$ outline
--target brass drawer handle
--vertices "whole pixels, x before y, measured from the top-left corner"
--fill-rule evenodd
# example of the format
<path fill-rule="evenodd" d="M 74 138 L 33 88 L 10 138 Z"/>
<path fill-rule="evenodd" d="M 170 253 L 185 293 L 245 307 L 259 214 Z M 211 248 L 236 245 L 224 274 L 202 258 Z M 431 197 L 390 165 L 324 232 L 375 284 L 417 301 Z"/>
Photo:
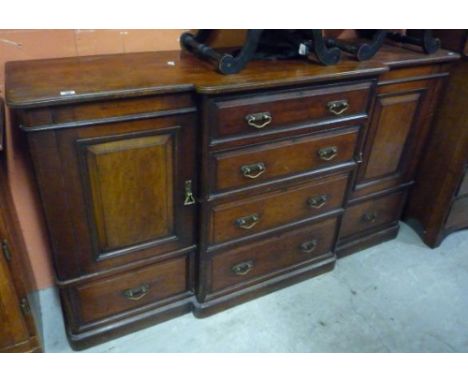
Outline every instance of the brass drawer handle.
<path fill-rule="evenodd" d="M 338 101 L 334 101 L 328 102 L 327 106 L 329 111 L 335 115 L 339 115 L 343 113 L 349 108 L 349 104 L 347 100 L 336 100 Z"/>
<path fill-rule="evenodd" d="M 322 160 L 329 161 L 333 159 L 337 156 L 338 152 L 338 150 L 337 146 L 332 146 L 328 147 L 322 148 L 318 150 L 318 155 Z"/>
<path fill-rule="evenodd" d="M 253 179 L 257 178 L 262 174 L 265 172 L 266 168 L 265 164 L 263 162 L 259 162 L 254 164 L 241 166 L 241 171 L 244 177 L 250 178 Z"/>
<path fill-rule="evenodd" d="M 323 194 L 318 196 L 312 197 L 307 200 L 307 204 L 312 208 L 318 209 L 324 206 L 328 200 L 328 195 Z"/>
<path fill-rule="evenodd" d="M 248 260 L 250 261 L 247 261 L 234 265 L 231 269 L 233 273 L 239 276 L 242 276 L 248 274 L 253 268 L 254 264 L 252 260 Z"/>
<path fill-rule="evenodd" d="M 135 301 L 139 300 L 149 293 L 149 284 L 143 284 L 138 287 L 129 289 L 123 291 L 122 294 L 127 299 Z"/>
<path fill-rule="evenodd" d="M 366 223 L 375 223 L 377 219 L 378 215 L 377 212 L 371 211 L 373 212 L 366 212 L 362 217 L 362 221 Z"/>
<path fill-rule="evenodd" d="M 313 252 L 316 249 L 317 245 L 317 240 L 315 239 L 313 240 L 307 241 L 301 244 L 300 247 L 301 251 L 308 254 Z"/>
<path fill-rule="evenodd" d="M 265 127 L 271 123 L 272 121 L 272 117 L 270 113 L 268 112 L 262 112 L 260 113 L 250 114 L 245 117 L 246 120 L 248 124 L 249 125 L 255 128 L 260 129 Z"/>
<path fill-rule="evenodd" d="M 252 228 L 256 225 L 257 225 L 260 220 L 258 214 L 253 214 L 248 216 L 239 218 L 235 221 L 235 224 L 240 228 L 245 229 L 247 230 Z"/>

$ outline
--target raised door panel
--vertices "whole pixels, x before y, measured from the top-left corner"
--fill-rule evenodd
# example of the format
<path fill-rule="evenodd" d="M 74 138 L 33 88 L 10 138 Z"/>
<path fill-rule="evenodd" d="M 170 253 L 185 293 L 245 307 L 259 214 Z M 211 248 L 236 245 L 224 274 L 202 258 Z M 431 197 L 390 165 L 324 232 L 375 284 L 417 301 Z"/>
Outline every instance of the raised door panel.
<path fill-rule="evenodd" d="M 373 140 L 372 145 L 364 175 L 364 179 L 368 180 L 373 178 L 389 176 L 397 172 L 402 162 L 405 145 L 415 118 L 415 114 L 420 97 L 420 93 L 398 96 L 394 96 L 379 98 L 375 111 L 376 115 L 378 128 Z"/>
<path fill-rule="evenodd" d="M 173 233 L 174 226 L 173 215 L 174 208 L 173 199 L 173 182 L 174 172 L 173 149 L 173 137 L 168 134 L 161 135 L 122 139 L 108 142 L 86 145 L 83 149 L 86 160 L 86 172 L 85 176 L 90 190 L 92 215 L 97 235 L 96 239 L 99 251 L 103 253 L 144 242 L 163 238 Z"/>
<path fill-rule="evenodd" d="M 113 123 L 54 131 L 39 132 L 29 136 L 32 155 L 43 201 L 54 257 L 55 265 L 59 280 L 66 280 L 123 266 L 136 261 L 146 261 L 155 256 L 172 256 L 193 250 L 195 243 L 195 205 L 184 205 L 186 182 L 192 181 L 192 191 L 196 196 L 195 157 L 195 135 L 193 115 L 178 116 Z"/>
<path fill-rule="evenodd" d="M 426 137 L 429 131 L 433 110 L 442 82 L 438 80 L 422 80 L 381 86 L 380 85 L 373 109 L 370 125 L 367 130 L 363 150 L 363 160 L 360 166 L 351 198 L 357 198 L 405 184 L 409 184 L 413 180 L 414 175 Z"/>

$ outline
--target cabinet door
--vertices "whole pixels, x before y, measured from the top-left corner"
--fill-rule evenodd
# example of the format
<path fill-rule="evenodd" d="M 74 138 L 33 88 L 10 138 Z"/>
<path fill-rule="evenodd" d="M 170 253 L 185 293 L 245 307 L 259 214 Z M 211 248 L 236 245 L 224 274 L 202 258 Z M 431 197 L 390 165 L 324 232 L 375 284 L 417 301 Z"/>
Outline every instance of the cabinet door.
<path fill-rule="evenodd" d="M 191 249 L 194 244 L 194 205 L 184 205 L 187 192 L 194 191 L 194 130 L 192 118 L 188 116 L 181 116 L 67 129 L 34 134 L 29 139 L 38 176 L 59 278 L 66 279 L 151 257 Z"/>
<path fill-rule="evenodd" d="M 29 333 L 26 322 L 23 316 L 20 308 L 20 304 L 13 282 L 7 262 L 0 249 L 0 352 L 8 350 L 29 339 Z M 3 243 L 5 238 L 3 233 L 2 220 L 0 215 L 0 242 Z"/>
<path fill-rule="evenodd" d="M 353 196 L 360 196 L 397 186 L 412 181 L 423 143 L 427 134 L 432 115 L 431 106 L 436 96 L 439 84 L 437 80 L 423 80 L 379 87 L 363 151 L 363 161 L 359 170 Z"/>

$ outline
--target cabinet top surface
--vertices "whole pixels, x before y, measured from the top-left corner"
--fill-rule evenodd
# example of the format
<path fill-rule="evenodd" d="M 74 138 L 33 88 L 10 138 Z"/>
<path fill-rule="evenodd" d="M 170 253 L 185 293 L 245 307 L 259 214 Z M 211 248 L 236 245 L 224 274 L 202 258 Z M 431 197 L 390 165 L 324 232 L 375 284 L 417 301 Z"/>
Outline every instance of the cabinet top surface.
<path fill-rule="evenodd" d="M 323 66 L 306 60 L 252 61 L 240 73 L 233 75 L 223 75 L 216 72 L 211 64 L 203 61 L 183 51 L 150 52 L 63 58 L 55 59 L 7 62 L 6 67 L 6 97 L 9 107 L 36 107 L 57 104 L 64 104 L 102 99 L 122 98 L 162 93 L 170 93 L 196 90 L 198 93 L 215 94 L 280 86 L 314 83 L 379 75 L 390 68 L 443 62 L 457 59 L 459 56 L 443 49 L 429 56 L 408 48 L 402 48 L 388 45 L 383 47 L 372 60 L 361 62 L 344 58 L 337 65 Z"/>

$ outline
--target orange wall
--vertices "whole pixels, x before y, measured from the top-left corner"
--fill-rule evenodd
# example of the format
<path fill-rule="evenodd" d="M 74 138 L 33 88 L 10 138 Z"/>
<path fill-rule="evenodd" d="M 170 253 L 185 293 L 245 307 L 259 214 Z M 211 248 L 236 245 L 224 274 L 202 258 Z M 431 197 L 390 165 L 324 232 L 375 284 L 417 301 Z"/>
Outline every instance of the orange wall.
<path fill-rule="evenodd" d="M 46 58 L 145 51 L 171 50 L 179 49 L 178 37 L 184 30 L 178 30 L 0 30 L 0 96 L 4 97 L 4 65 L 6 61 Z M 7 120 L 7 154 L 9 183 L 12 192 L 28 254 L 34 274 L 37 289 L 42 289 L 53 285 L 53 275 L 49 253 L 50 252 L 41 209 L 33 176 L 28 159 L 25 155 L 26 148 L 23 136 L 12 130 Z"/>

